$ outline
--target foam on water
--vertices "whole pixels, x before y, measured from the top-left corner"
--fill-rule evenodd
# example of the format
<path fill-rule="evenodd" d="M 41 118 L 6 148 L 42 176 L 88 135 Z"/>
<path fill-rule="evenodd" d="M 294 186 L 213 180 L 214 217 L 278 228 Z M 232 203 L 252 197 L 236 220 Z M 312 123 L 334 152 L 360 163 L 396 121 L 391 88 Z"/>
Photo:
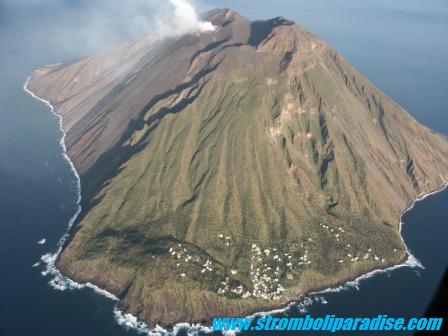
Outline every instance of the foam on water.
<path fill-rule="evenodd" d="M 140 321 L 136 317 L 131 314 L 124 313 L 116 307 L 114 309 L 114 316 L 117 323 L 123 327 L 128 330 L 132 329 L 140 333 L 145 334 L 152 336 L 167 336 L 176 335 L 181 332 L 185 333 L 190 336 L 194 336 L 199 335 L 205 333 L 210 333 L 214 331 L 211 328 L 200 324 L 180 323 L 174 325 L 171 331 L 157 325 L 151 329 L 146 322 Z M 233 331 L 226 331 L 225 335 L 233 335 L 236 333 Z"/>
<path fill-rule="evenodd" d="M 154 329 L 149 330 L 148 335 L 155 336 L 167 336 L 176 335 L 180 333 L 187 333 L 187 335 L 192 336 L 200 335 L 205 333 L 209 333 L 213 332 L 212 328 L 199 324 L 192 324 L 184 322 L 185 323 L 178 323 L 174 325 L 172 331 L 169 331 L 157 325 Z M 236 331 L 227 331 L 222 334 L 227 336 L 234 335 Z"/>
<path fill-rule="evenodd" d="M 137 317 L 136 317 L 131 314 L 126 314 L 121 311 L 116 307 L 114 309 L 114 317 L 118 324 L 127 329 L 133 329 L 138 331 L 142 333 L 149 333 L 150 329 L 149 331 L 148 325 L 144 322 L 138 321 Z"/>
<path fill-rule="evenodd" d="M 41 261 L 45 263 L 46 267 L 41 273 L 45 276 L 51 275 L 52 279 L 48 282 L 54 289 L 62 291 L 69 289 L 78 289 L 89 288 L 93 290 L 97 293 L 117 302 L 113 312 L 117 323 L 127 329 L 132 329 L 145 334 L 157 336 L 164 335 L 176 335 L 178 332 L 186 330 L 188 335 L 197 335 L 200 333 L 212 332 L 212 328 L 198 324 L 179 323 L 174 326 L 171 332 L 159 326 L 151 329 L 145 322 L 139 321 L 134 315 L 124 313 L 117 308 L 119 299 L 113 294 L 90 283 L 81 284 L 72 280 L 65 276 L 56 268 L 55 263 L 65 244 L 70 235 L 70 231 L 81 212 L 81 183 L 79 175 L 73 163 L 68 155 L 65 140 L 66 135 L 63 125 L 62 116 L 56 113 L 54 108 L 50 102 L 36 95 L 28 89 L 30 77 L 28 77 L 23 87 L 24 90 L 34 98 L 42 102 L 49 107 L 50 111 L 58 118 L 60 130 L 62 134 L 60 145 L 62 149 L 63 156 L 68 163 L 76 179 L 77 208 L 74 214 L 70 219 L 66 231 L 57 244 L 58 248 L 55 253 L 49 253 L 45 254 L 41 257 Z M 403 216 L 414 207 L 416 203 L 444 190 L 448 187 L 448 183 L 445 182 L 443 186 L 437 190 L 420 195 L 401 215 L 399 229 L 400 237 L 405 247 L 407 258 L 403 263 L 382 269 L 377 269 L 362 275 L 341 285 L 310 293 L 298 301 L 290 304 L 284 308 L 263 312 L 259 312 L 247 317 L 259 317 L 282 313 L 286 312 L 293 306 L 303 313 L 307 313 L 307 307 L 311 306 L 314 302 L 328 303 L 322 295 L 327 293 L 338 292 L 351 289 L 358 289 L 361 281 L 371 278 L 378 274 L 388 274 L 394 270 L 406 267 L 420 269 L 425 269 L 422 264 L 411 252 L 407 246 L 402 236 Z M 233 335 L 237 332 L 226 332 L 225 335 Z M 38 244 L 44 244 L 46 239 L 42 239 Z M 36 267 L 41 263 L 37 263 L 32 266 Z"/>

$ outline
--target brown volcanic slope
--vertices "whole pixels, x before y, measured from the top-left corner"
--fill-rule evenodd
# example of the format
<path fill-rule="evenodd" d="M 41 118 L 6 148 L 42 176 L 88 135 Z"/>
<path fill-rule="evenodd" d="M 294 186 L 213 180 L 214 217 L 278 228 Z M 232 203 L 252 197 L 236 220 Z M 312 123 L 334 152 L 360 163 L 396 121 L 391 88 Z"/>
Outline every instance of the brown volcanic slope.
<path fill-rule="evenodd" d="M 293 23 L 281 18 L 251 22 L 228 9 L 212 12 L 209 19 L 219 28 L 214 32 L 163 41 L 146 39 L 76 63 L 48 66 L 35 71 L 29 85 L 32 91 L 50 101 L 63 117 L 69 153 L 81 175 L 85 210 L 73 238 L 60 256 L 58 265 L 65 274 L 79 281 L 90 281 L 122 297 L 121 308 L 148 322 L 166 325 L 181 321 L 204 321 L 213 316 L 229 316 L 280 306 L 310 290 L 347 280 L 373 268 L 384 267 L 402 261 L 406 253 L 399 235 L 399 215 L 419 194 L 439 188 L 447 181 L 448 139 L 419 124 L 405 111 L 369 82 L 323 41 Z"/>

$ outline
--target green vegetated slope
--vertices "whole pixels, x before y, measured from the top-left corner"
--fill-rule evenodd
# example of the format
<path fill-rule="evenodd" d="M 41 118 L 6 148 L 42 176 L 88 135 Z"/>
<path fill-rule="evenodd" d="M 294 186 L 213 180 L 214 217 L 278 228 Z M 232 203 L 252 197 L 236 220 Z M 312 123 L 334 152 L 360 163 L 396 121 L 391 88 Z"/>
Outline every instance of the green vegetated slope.
<path fill-rule="evenodd" d="M 58 89 L 49 82 L 71 82 L 66 73 L 76 72 L 79 79 L 86 75 L 77 63 L 42 69 L 33 76 L 30 87 L 59 106 L 60 112 L 78 121 L 68 125 L 69 151 L 82 175 L 86 209 L 72 239 L 61 255 L 58 265 L 65 274 L 79 281 L 90 281 L 120 296 L 121 308 L 148 322 L 168 325 L 183 321 L 203 321 L 218 315 L 236 315 L 280 306 L 310 290 L 336 284 L 372 269 L 400 263 L 406 255 L 399 233 L 399 215 L 419 194 L 439 188 L 447 179 L 448 142 L 446 138 L 420 125 L 405 111 L 371 84 L 336 52 L 315 36 L 285 19 L 251 22 L 228 9 L 212 13 L 209 18 L 218 28 L 215 32 L 159 43 L 152 41 L 128 58 L 126 72 L 116 59 L 111 67 L 114 77 L 97 90 L 91 83 L 77 87 L 80 92 L 91 91 L 83 97 L 69 93 L 57 100 Z M 109 78 L 101 67 L 101 83 Z M 90 62 L 104 64 L 99 57 Z"/>

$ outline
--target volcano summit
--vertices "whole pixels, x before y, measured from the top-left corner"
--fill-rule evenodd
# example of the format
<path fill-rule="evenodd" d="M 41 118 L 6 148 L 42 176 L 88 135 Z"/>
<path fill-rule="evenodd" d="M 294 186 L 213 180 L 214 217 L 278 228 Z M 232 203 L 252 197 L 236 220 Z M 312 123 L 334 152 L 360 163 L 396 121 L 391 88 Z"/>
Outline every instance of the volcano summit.
<path fill-rule="evenodd" d="M 81 177 L 83 210 L 71 238 L 56 262 L 62 273 L 77 281 L 93 283 L 120 297 L 120 309 L 152 324 L 171 325 L 177 322 L 202 322 L 216 316 L 235 316 L 282 306 L 309 291 L 337 284 L 372 270 L 400 263 L 408 256 L 400 234 L 399 216 L 418 196 L 443 186 L 448 180 L 448 139 L 421 125 L 396 103 L 375 87 L 321 39 L 284 18 L 252 22 L 228 9 L 210 12 L 206 19 L 216 27 L 214 31 L 161 40 L 149 37 L 74 63 L 51 65 L 35 70 L 29 82 L 29 89 L 52 104 L 63 119 L 68 153 Z"/>

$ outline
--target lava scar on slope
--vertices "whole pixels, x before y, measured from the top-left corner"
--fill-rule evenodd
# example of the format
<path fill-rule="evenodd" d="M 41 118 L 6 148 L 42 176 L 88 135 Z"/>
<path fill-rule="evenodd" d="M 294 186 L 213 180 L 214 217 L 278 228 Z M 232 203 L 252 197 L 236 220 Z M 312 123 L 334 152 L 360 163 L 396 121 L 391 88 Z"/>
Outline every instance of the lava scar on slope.
<path fill-rule="evenodd" d="M 311 290 L 339 283 L 373 269 L 399 263 L 405 258 L 405 248 L 399 234 L 399 214 L 420 194 L 439 188 L 447 181 L 448 139 L 424 127 L 347 63 L 338 53 L 317 37 L 284 18 L 252 22 L 228 9 L 211 12 L 207 19 L 217 27 L 216 31 L 160 41 L 150 37 L 74 63 L 48 66 L 34 71 L 29 86 L 32 91 L 50 101 L 63 118 L 68 151 L 81 176 L 83 191 L 83 213 L 72 238 L 60 256 L 58 266 L 64 274 L 78 281 L 95 283 L 120 297 L 122 309 L 152 324 L 170 325 L 184 321 L 195 322 L 206 321 L 215 316 L 235 316 L 281 306 Z"/>

